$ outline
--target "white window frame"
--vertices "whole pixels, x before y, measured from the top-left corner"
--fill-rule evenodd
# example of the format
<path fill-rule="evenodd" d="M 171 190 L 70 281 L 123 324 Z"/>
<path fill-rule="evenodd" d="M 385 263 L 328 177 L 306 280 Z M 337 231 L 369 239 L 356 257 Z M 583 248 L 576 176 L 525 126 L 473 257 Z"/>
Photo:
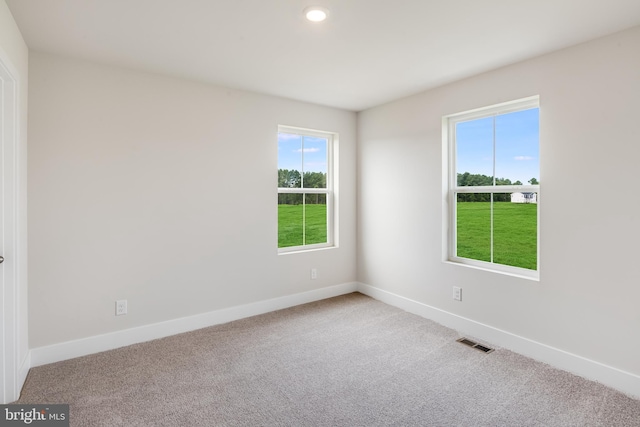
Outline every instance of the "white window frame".
<path fill-rule="evenodd" d="M 457 186 L 456 155 L 456 123 L 494 116 L 535 108 L 540 108 L 539 96 L 530 97 L 445 116 L 442 118 L 443 154 L 443 261 L 454 264 L 536 280 L 539 280 L 540 265 L 540 214 L 541 204 L 540 185 Z M 456 255 L 457 245 L 456 239 L 457 233 L 457 193 L 512 193 L 514 192 L 537 192 L 537 269 L 533 270 L 490 262 L 459 257 Z M 492 254 L 493 252 L 493 231 L 491 237 Z"/>
<path fill-rule="evenodd" d="M 277 187 L 278 194 L 303 194 L 303 205 L 305 199 L 304 194 L 326 194 L 327 216 L 327 242 L 314 244 L 278 248 L 278 254 L 287 254 L 336 247 L 337 235 L 334 218 L 336 216 L 334 198 L 335 193 L 334 188 L 337 180 L 334 169 L 334 152 L 335 154 L 338 138 L 338 134 L 334 132 L 288 126 L 282 125 L 278 125 L 278 133 L 296 134 L 294 135 L 317 137 L 327 139 L 327 167 L 326 188 L 285 188 Z M 304 151 L 301 154 L 304 165 Z"/>

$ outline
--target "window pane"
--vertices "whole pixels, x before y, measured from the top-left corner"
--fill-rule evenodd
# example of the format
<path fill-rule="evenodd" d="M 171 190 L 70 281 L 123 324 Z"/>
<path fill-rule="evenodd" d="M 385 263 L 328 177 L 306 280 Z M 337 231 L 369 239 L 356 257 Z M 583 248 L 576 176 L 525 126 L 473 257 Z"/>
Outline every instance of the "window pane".
<path fill-rule="evenodd" d="M 305 194 L 305 227 L 304 225 L 305 241 L 306 245 L 322 243 L 327 243 L 327 213 L 326 194 Z"/>
<path fill-rule="evenodd" d="M 457 194 L 457 221 L 456 228 L 457 256 L 465 258 L 490 262 L 491 260 L 491 209 L 490 194 L 483 193 Z"/>
<path fill-rule="evenodd" d="M 278 194 L 278 246 L 279 248 L 303 245 L 303 231 L 304 227 L 303 218 L 303 206 L 302 202 L 303 198 L 303 194 Z"/>
<path fill-rule="evenodd" d="M 326 178 L 327 170 L 327 150 L 328 140 L 324 138 L 305 136 L 303 142 L 303 167 L 304 175 L 303 184 L 304 188 L 327 188 Z"/>
<path fill-rule="evenodd" d="M 518 186 L 539 185 L 539 146 L 540 142 L 538 97 L 532 97 L 450 116 L 447 130 L 450 157 L 443 165 L 449 174 L 456 176 L 447 181 L 454 197 L 455 205 L 450 207 L 454 224 L 448 223 L 450 247 L 448 253 L 454 257 L 537 271 L 537 236 L 538 208 L 536 192 L 528 192 L 524 189 L 517 190 Z M 517 272 L 508 268 L 496 268 L 497 271 L 512 271 L 525 276 L 538 277 L 535 273 Z M 463 188 L 474 193 L 461 193 Z M 502 191 L 494 193 L 483 193 L 492 190 Z M 537 187 L 530 187 L 529 191 L 537 191 Z M 508 190 L 516 190 L 513 194 Z"/>
<path fill-rule="evenodd" d="M 493 212 L 494 218 L 493 222 L 494 232 L 494 262 L 501 264 L 535 270 L 537 269 L 537 193 L 514 193 L 510 194 L 494 194 L 495 202 Z"/>
<path fill-rule="evenodd" d="M 279 132 L 278 135 L 278 188 L 300 188 L 302 180 L 302 137 L 298 135 Z"/>
<path fill-rule="evenodd" d="M 479 119 L 456 123 L 456 167 L 458 186 L 465 186 L 493 185 L 493 117 L 488 117 Z"/>
<path fill-rule="evenodd" d="M 495 117 L 496 123 L 496 185 L 525 184 L 536 184 L 539 177 L 539 108 L 525 110 L 499 115 Z M 536 182 L 530 182 L 531 178 L 536 178 Z"/>

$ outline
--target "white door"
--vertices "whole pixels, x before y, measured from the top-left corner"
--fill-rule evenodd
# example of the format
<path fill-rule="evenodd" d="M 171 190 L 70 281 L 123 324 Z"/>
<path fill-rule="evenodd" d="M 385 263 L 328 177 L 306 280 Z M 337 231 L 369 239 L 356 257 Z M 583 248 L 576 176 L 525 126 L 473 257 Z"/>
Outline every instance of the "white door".
<path fill-rule="evenodd" d="M 7 61 L 0 50 L 0 254 L 2 261 L 0 265 L 0 306 L 2 310 L 0 318 L 0 403 L 7 403 L 15 400 L 19 397 L 18 378 L 18 336 L 17 332 L 18 320 L 18 297 L 16 281 L 16 182 L 16 156 L 18 128 L 17 123 L 18 112 L 17 103 L 17 82 Z"/>

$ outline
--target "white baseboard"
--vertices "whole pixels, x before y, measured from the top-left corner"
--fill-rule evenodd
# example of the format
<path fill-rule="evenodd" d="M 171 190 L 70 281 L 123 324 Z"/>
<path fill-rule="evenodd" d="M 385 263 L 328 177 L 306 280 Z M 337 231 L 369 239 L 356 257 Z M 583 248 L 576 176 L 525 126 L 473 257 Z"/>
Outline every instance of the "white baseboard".
<path fill-rule="evenodd" d="M 640 398 L 640 376 L 543 344 L 445 311 L 401 296 L 360 282 L 356 290 L 377 300 L 431 320 L 477 339 L 485 341 L 489 344 L 511 350 L 515 352 L 552 366 L 613 388 L 635 398 Z"/>
<path fill-rule="evenodd" d="M 354 282 L 337 285 L 305 292 L 223 309 L 187 317 L 86 338 L 35 348 L 30 351 L 31 367 L 47 364 L 109 350 L 203 328 L 294 306 L 341 295 L 357 291 L 358 284 Z"/>
<path fill-rule="evenodd" d="M 434 321 L 492 345 L 505 348 L 555 367 L 614 388 L 635 398 L 640 398 L 640 376 L 549 346 L 445 311 L 363 283 L 346 283 L 329 287 L 248 304 L 154 324 L 32 349 L 21 365 L 19 372 L 19 384 L 24 384 L 29 368 L 160 338 L 307 303 L 358 291 L 373 298 L 406 311 Z"/>

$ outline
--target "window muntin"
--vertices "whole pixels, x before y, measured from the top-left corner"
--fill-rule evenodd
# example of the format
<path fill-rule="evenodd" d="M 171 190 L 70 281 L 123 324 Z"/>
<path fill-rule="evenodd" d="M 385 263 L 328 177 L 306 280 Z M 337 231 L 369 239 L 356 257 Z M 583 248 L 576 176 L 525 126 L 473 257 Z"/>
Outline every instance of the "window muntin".
<path fill-rule="evenodd" d="M 447 156 L 445 163 L 447 189 L 446 260 L 455 262 L 528 277 L 538 277 L 538 215 L 539 203 L 539 109 L 538 96 L 522 100 L 445 117 L 443 123 Z"/>
<path fill-rule="evenodd" d="M 325 132 L 280 126 L 278 134 L 278 244 L 279 252 L 288 252 L 333 246 L 333 196 L 332 155 L 335 134 Z"/>

